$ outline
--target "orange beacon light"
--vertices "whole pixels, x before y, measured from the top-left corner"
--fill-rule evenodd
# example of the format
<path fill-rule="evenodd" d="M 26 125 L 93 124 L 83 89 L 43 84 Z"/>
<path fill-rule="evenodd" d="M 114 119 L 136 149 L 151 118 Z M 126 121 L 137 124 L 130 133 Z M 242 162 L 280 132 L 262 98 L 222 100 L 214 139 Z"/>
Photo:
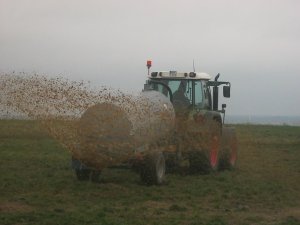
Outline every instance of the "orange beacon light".
<path fill-rule="evenodd" d="M 150 69 L 151 65 L 152 67 L 152 61 L 151 60 L 147 60 L 147 65 L 146 65 L 148 69 L 148 75 L 149 77 Z"/>

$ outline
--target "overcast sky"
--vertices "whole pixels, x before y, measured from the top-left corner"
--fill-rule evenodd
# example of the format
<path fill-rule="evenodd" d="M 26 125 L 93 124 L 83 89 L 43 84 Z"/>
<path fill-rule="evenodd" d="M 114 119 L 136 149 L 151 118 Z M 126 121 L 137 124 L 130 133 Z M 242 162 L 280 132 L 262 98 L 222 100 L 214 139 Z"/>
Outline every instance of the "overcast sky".
<path fill-rule="evenodd" d="M 0 72 L 8 72 L 12 71 L 45 74 L 51 76 L 62 76 L 77 80 L 89 80 L 98 85 L 105 85 L 135 92 L 141 90 L 146 78 L 146 59 L 153 59 L 152 71 L 167 70 L 191 71 L 193 59 L 195 60 L 196 70 L 200 72 L 206 72 L 214 76 L 221 72 L 220 80 L 230 81 L 232 85 L 232 99 L 220 101 L 227 103 L 227 112 L 231 114 L 256 115 L 300 115 L 300 33 L 300 0 L 264 0 L 258 1 L 226 0 L 151 0 L 84 0 L 0 0 Z"/>

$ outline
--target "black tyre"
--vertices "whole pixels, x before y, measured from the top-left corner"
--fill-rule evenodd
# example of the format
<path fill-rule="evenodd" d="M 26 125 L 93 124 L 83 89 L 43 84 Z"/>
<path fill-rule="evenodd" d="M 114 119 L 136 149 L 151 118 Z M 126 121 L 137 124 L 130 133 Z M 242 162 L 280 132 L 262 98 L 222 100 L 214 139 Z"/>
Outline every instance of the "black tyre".
<path fill-rule="evenodd" d="M 83 169 L 85 170 L 77 169 L 76 168 L 75 172 L 77 179 L 81 181 L 89 181 L 89 180 L 93 182 L 98 183 L 100 180 L 100 176 L 101 172 L 96 170 L 91 170 Z"/>
<path fill-rule="evenodd" d="M 162 152 L 155 152 L 149 154 L 145 156 L 143 165 L 141 169 L 140 174 L 141 179 L 145 184 L 150 185 L 162 185 L 165 179 L 165 175 L 166 167 L 165 160 L 164 156 Z"/>
<path fill-rule="evenodd" d="M 164 152 L 164 155 L 166 167 L 166 173 L 172 173 L 177 171 L 178 170 L 179 162 L 177 154 L 175 153 Z"/>
<path fill-rule="evenodd" d="M 219 167 L 220 159 L 219 161 L 220 156 L 220 152 L 219 154 L 221 140 L 220 139 L 220 135 L 214 133 L 211 138 L 211 141 L 209 150 L 208 154 L 210 170 L 213 171 L 217 171 Z"/>
<path fill-rule="evenodd" d="M 198 174 L 198 173 L 202 174 L 206 174 L 210 172 L 210 169 L 209 160 L 207 156 L 203 151 L 196 150 L 194 151 L 190 151 L 188 156 L 189 158 L 189 173 L 192 174 Z"/>
<path fill-rule="evenodd" d="M 100 179 L 101 171 L 95 170 L 93 170 L 91 171 L 90 180 L 95 183 L 99 183 L 100 181 Z"/>
<path fill-rule="evenodd" d="M 91 170 L 87 169 L 75 169 L 75 173 L 78 180 L 83 181 L 88 181 L 90 177 Z"/>
<path fill-rule="evenodd" d="M 210 132 L 205 136 L 203 138 L 207 139 L 207 143 L 203 145 L 202 149 L 198 149 L 189 152 L 189 161 L 190 165 L 189 169 L 190 173 L 202 173 L 206 174 L 212 171 L 217 171 L 219 167 L 220 150 L 221 138 L 221 127 L 220 123 L 219 123 L 215 121 L 209 125 Z"/>
<path fill-rule="evenodd" d="M 223 128 L 221 146 L 222 146 L 221 149 L 220 165 L 219 169 L 221 170 L 230 169 L 234 169 L 236 165 L 237 157 L 237 152 L 238 150 L 236 133 L 234 128 L 226 127 L 227 128 Z"/>

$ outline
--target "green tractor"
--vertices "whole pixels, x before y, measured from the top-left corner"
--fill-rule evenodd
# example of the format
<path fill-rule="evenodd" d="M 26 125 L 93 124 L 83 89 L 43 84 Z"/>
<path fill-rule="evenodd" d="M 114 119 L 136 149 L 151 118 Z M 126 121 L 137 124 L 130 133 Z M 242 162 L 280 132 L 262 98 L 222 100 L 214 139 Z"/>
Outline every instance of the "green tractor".
<path fill-rule="evenodd" d="M 168 72 L 152 72 L 144 87 L 144 91 L 148 91 L 153 90 L 161 93 L 167 97 L 172 104 L 174 108 L 176 116 L 176 125 L 172 136 L 163 150 L 166 163 L 166 171 L 181 169 L 186 172 L 193 173 L 206 173 L 213 171 L 228 169 L 232 169 L 235 167 L 237 158 L 237 141 L 235 129 L 224 125 L 226 104 L 222 104 L 222 109 L 218 110 L 219 86 L 223 86 L 223 95 L 226 99 L 230 97 L 230 82 L 217 81 L 220 75 L 219 73 L 212 82 L 211 77 L 206 73 L 190 72 L 180 73 L 176 71 L 170 71 Z"/>

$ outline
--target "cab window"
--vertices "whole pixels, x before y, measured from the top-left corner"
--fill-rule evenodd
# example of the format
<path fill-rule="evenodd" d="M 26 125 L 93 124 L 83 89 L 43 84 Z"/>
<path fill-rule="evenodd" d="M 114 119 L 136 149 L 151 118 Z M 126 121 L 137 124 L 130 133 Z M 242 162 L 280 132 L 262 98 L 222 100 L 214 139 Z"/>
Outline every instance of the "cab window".
<path fill-rule="evenodd" d="M 173 97 L 173 101 L 179 101 L 184 102 L 189 105 L 192 104 L 192 96 L 193 98 L 192 91 L 192 81 L 184 80 L 161 80 L 159 81 L 167 85 L 170 89 L 172 93 Z M 162 93 L 168 97 L 168 92 L 166 88 L 162 85 L 161 84 L 153 83 L 153 89 L 158 91 Z"/>
<path fill-rule="evenodd" d="M 156 83 L 151 83 L 153 89 L 160 92 L 166 96 L 166 97 L 170 98 L 168 89 L 164 86 L 162 84 Z"/>
<path fill-rule="evenodd" d="M 203 105 L 205 109 L 211 109 L 211 95 L 209 86 L 207 85 L 207 81 L 202 81 L 202 85 L 204 93 L 203 98 L 204 96 L 203 101 Z"/>
<path fill-rule="evenodd" d="M 187 80 L 168 80 L 170 81 L 166 81 L 172 92 L 173 96 L 173 101 L 177 100 L 178 101 L 183 101 L 187 103 L 188 105 L 192 103 L 192 82 Z"/>
<path fill-rule="evenodd" d="M 201 108 L 203 104 L 203 94 L 202 85 L 201 81 L 195 81 L 195 107 Z"/>

